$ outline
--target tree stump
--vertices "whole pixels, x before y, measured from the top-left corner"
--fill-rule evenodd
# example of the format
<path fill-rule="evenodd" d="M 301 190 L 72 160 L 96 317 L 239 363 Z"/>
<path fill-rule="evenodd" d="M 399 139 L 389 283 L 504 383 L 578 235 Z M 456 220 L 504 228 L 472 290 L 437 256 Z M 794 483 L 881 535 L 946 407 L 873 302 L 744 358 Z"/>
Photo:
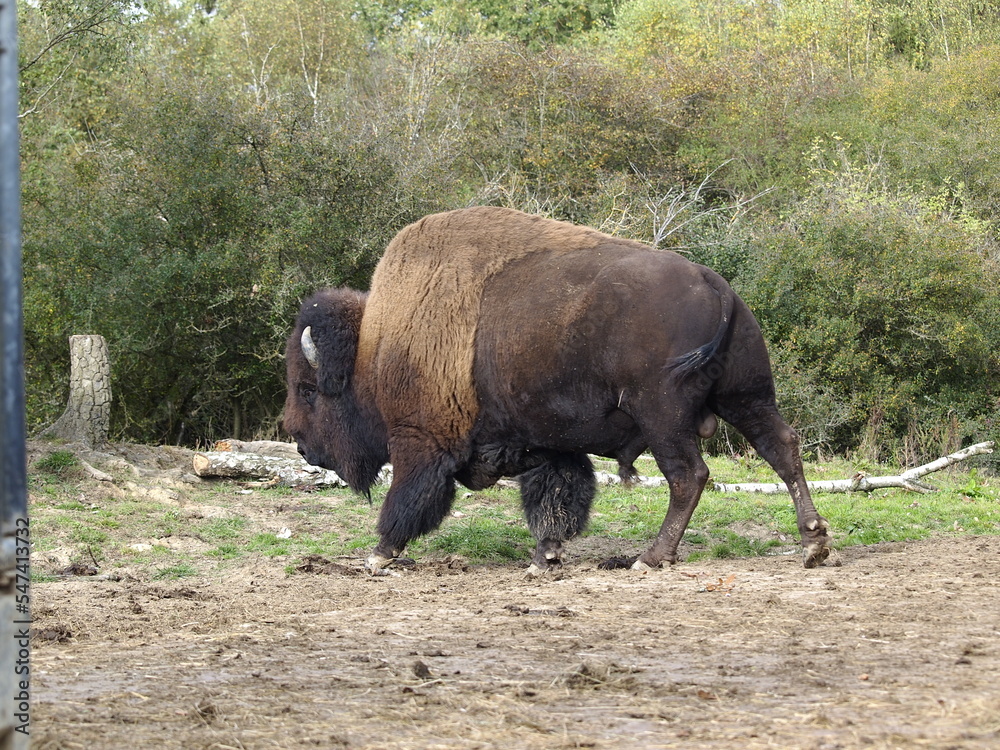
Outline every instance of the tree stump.
<path fill-rule="evenodd" d="M 69 398 L 66 409 L 57 421 L 43 432 L 43 436 L 62 439 L 72 442 L 80 442 L 92 448 L 104 445 L 108 442 L 111 404 L 110 363 L 107 344 L 104 338 L 98 335 L 74 335 L 69 337 L 71 366 Z"/>

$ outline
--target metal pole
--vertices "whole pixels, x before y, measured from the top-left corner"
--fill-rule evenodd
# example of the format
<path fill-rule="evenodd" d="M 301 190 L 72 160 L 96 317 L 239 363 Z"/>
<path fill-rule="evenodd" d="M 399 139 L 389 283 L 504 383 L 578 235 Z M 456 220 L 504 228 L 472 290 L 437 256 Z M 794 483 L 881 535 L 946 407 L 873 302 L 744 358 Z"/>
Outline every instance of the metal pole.
<path fill-rule="evenodd" d="M 0 750 L 20 750 L 29 746 L 30 722 L 30 577 L 27 496 L 23 333 L 18 111 L 17 7 L 14 0 L 0 0 L 0 529 L 0 714 Z"/>

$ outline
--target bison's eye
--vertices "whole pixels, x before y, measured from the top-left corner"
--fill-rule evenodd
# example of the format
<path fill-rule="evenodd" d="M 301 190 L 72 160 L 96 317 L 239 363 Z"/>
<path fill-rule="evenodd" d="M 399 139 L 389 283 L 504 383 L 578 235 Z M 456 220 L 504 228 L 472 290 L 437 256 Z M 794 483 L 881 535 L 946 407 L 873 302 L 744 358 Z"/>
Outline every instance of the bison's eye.
<path fill-rule="evenodd" d="M 316 396 L 316 387 L 315 385 L 303 383 L 304 384 L 299 384 L 298 389 L 299 396 L 311 406 L 314 404 Z"/>

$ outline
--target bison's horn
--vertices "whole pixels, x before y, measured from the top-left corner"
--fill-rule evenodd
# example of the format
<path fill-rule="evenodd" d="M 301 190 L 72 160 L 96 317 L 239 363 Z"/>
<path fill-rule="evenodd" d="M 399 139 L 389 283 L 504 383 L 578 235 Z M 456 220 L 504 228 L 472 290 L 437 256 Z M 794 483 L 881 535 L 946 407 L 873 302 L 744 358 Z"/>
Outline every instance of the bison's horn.
<path fill-rule="evenodd" d="M 307 326 L 302 333 L 300 342 L 303 354 L 309 363 L 314 369 L 318 369 L 319 363 L 319 356 L 317 348 L 312 339 L 311 332 L 311 326 Z"/>

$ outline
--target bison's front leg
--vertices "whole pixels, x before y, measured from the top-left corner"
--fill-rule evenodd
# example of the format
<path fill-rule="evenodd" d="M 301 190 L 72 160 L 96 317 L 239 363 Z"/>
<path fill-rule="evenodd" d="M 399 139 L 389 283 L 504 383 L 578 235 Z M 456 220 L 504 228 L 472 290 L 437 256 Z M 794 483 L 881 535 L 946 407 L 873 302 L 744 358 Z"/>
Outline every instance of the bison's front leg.
<path fill-rule="evenodd" d="M 535 552 L 527 572 L 529 576 L 541 575 L 561 566 L 564 541 L 576 536 L 585 528 L 592 500 L 596 492 L 596 483 L 591 462 L 585 453 L 560 455 L 520 476 L 522 502 L 528 526 L 537 541 Z"/>
<path fill-rule="evenodd" d="M 456 460 L 447 453 L 426 454 L 416 450 L 419 444 L 408 449 L 393 452 L 393 480 L 382 508 L 377 528 L 381 539 L 366 562 L 366 568 L 375 575 L 379 574 L 401 554 L 409 541 L 436 529 L 449 511 L 454 497 Z"/>

